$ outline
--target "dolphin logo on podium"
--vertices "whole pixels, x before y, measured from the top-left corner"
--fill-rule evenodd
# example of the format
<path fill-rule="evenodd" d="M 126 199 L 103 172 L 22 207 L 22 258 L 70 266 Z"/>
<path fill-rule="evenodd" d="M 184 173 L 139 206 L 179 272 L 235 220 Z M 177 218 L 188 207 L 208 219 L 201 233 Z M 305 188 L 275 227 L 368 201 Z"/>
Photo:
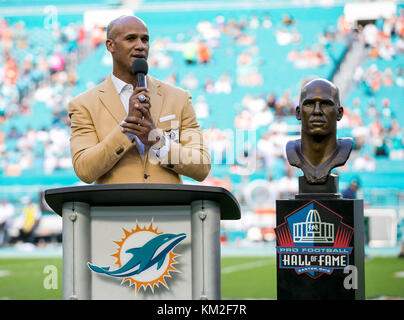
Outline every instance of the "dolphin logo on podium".
<path fill-rule="evenodd" d="M 174 258 L 179 255 L 173 253 L 173 249 L 187 237 L 185 233 L 174 234 L 168 233 L 165 234 L 157 232 L 157 228 L 153 229 L 152 222 L 149 227 L 140 228 L 138 224 L 131 232 L 124 229 L 125 237 L 119 241 L 114 241 L 119 247 L 117 253 L 111 255 L 117 258 L 118 269 L 112 271 L 110 266 L 101 267 L 88 262 L 87 265 L 93 272 L 123 279 L 122 283 L 129 280 L 131 285 L 135 284 L 137 291 L 143 286 L 145 290 L 149 285 L 154 293 L 154 285 L 161 283 L 167 287 L 164 277 L 169 276 L 169 271 L 179 271 L 172 266 L 176 263 Z"/>
<path fill-rule="evenodd" d="M 126 250 L 126 253 L 132 254 L 132 258 L 127 263 L 117 270 L 109 271 L 111 267 L 98 267 L 89 263 L 88 264 L 89 268 L 95 272 L 102 273 L 115 277 L 129 277 L 133 275 L 139 274 L 156 264 L 157 264 L 157 269 L 160 269 L 168 253 L 181 241 L 187 236 L 183 233 L 177 235 L 173 234 L 166 234 L 160 235 L 147 242 L 146 244 L 139 248 L 133 248 Z"/>

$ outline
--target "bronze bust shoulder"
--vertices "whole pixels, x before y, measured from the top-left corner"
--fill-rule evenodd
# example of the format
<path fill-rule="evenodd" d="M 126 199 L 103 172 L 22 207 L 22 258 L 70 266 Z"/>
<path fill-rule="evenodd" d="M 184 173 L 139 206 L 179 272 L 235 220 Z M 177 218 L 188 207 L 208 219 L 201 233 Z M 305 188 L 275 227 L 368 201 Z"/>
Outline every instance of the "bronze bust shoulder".
<path fill-rule="evenodd" d="M 353 140 L 350 138 L 343 138 L 341 139 L 337 139 L 337 146 L 332 154 L 321 165 L 314 167 L 304 159 L 301 149 L 301 140 L 289 141 L 286 146 L 287 159 L 290 165 L 300 168 L 303 172 L 308 183 L 313 184 L 321 184 L 325 183 L 331 170 L 336 167 L 343 166 L 349 157 L 353 144 Z"/>
<path fill-rule="evenodd" d="M 352 149 L 353 142 L 351 138 L 336 139 L 337 122 L 343 117 L 343 108 L 340 104 L 338 88 L 332 83 L 324 79 L 315 79 L 306 84 L 302 89 L 299 104 L 296 108 L 296 118 L 301 121 L 301 139 L 293 141 L 289 141 L 286 146 L 286 153 L 288 161 L 291 165 L 301 169 L 308 184 L 324 184 L 327 180 L 331 170 L 336 167 L 344 165 L 349 157 Z"/>

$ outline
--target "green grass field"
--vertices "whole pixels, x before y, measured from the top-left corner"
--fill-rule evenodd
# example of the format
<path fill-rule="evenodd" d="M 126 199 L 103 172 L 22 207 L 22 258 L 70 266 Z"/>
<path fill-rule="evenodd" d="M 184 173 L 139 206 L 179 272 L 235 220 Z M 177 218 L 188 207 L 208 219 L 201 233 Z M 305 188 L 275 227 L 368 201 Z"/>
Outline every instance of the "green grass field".
<path fill-rule="evenodd" d="M 35 299 L 62 299 L 62 258 L 38 258 L 36 259 L 0 259 L 0 299 L 24 300 Z M 250 257 L 236 258 L 224 257 L 222 261 L 222 299 L 276 299 L 276 282 L 275 257 L 262 257 L 256 258 Z M 381 297 L 404 297 L 404 260 L 393 257 L 385 258 L 379 257 L 366 260 L 366 299 Z M 47 283 L 46 279 L 49 274 L 44 272 L 49 265 L 57 267 L 57 289 L 45 289 Z"/>

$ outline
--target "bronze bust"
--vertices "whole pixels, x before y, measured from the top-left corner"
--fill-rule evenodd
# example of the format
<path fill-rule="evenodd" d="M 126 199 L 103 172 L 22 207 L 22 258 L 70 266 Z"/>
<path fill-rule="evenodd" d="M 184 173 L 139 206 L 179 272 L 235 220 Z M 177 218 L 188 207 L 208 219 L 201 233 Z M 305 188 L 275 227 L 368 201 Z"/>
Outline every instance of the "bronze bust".
<path fill-rule="evenodd" d="M 318 78 L 311 81 L 302 88 L 299 104 L 296 108 L 296 118 L 301 121 L 301 139 L 293 141 L 289 141 L 286 146 L 286 153 L 288 161 L 291 165 L 301 169 L 308 184 L 322 184 L 326 183 L 332 169 L 345 164 L 351 152 L 353 143 L 351 138 L 336 139 L 337 122 L 343 117 L 343 108 L 340 104 L 339 95 L 339 90 L 334 84 L 327 80 Z"/>

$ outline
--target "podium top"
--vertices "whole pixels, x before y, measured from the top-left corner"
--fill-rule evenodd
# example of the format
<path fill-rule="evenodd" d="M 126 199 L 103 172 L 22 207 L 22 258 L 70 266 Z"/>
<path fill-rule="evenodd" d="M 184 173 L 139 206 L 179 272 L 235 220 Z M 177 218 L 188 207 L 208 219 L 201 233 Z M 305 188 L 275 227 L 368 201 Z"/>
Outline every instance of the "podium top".
<path fill-rule="evenodd" d="M 221 216 L 221 220 L 233 220 L 240 219 L 241 213 L 239 204 L 232 193 L 225 189 L 220 187 L 194 185 L 176 184 L 100 184 L 98 185 L 93 185 L 66 187 L 45 190 L 44 195 L 45 199 L 48 204 L 57 214 L 62 215 L 62 211 L 63 203 L 76 201 L 87 203 L 91 206 L 112 206 L 149 205 L 188 205 L 192 202 L 198 200 L 209 200 L 214 201 L 220 204 Z"/>

